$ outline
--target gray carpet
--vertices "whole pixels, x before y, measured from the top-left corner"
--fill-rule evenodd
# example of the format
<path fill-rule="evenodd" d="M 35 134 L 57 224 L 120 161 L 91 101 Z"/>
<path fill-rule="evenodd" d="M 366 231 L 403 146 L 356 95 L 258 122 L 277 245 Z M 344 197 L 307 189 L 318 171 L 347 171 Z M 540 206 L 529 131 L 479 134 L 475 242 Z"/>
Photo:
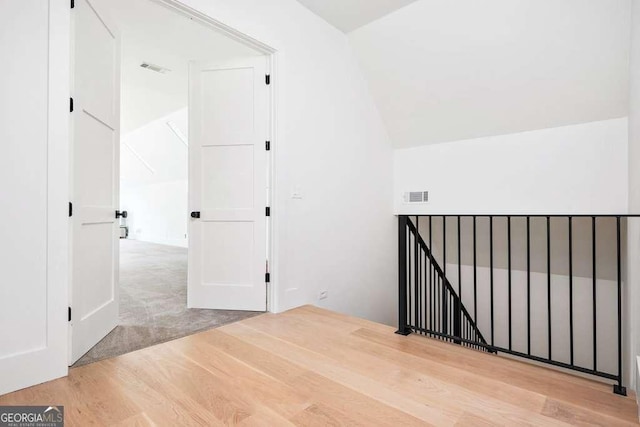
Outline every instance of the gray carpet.
<path fill-rule="evenodd" d="M 250 317 L 261 314 L 257 312 L 219 310 L 187 309 L 187 250 L 183 248 L 122 239 L 120 243 L 120 314 L 119 325 L 108 335 L 73 365 L 75 367 L 112 357 Z"/>

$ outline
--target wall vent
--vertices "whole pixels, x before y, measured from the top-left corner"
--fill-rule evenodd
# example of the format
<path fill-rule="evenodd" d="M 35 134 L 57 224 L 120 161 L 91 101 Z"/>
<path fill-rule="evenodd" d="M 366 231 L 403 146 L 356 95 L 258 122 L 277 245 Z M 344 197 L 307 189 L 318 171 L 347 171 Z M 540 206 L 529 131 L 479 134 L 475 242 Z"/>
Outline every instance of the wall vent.
<path fill-rule="evenodd" d="M 428 191 L 411 191 L 409 192 L 405 192 L 403 196 L 404 203 L 410 204 L 417 203 L 428 203 Z"/>
<path fill-rule="evenodd" d="M 140 66 L 140 67 L 154 71 L 162 74 L 166 74 L 172 70 L 151 63 L 145 62 L 143 62 Z"/>

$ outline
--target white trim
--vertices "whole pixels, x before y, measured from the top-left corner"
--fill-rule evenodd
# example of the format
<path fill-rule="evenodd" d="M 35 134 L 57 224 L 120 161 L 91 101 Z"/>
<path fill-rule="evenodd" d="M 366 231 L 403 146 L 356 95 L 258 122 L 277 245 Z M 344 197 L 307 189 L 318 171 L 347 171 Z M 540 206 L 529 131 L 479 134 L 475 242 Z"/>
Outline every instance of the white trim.
<path fill-rule="evenodd" d="M 184 134 L 177 126 L 172 120 L 166 122 L 167 125 L 174 134 L 181 142 L 184 146 L 188 148 L 188 142 L 187 138 Z"/>
<path fill-rule="evenodd" d="M 276 50 L 272 47 L 219 21 L 214 18 L 188 6 L 177 0 L 151 0 L 154 2 L 164 6 L 212 28 L 218 32 L 253 49 L 266 55 L 276 54 Z"/>
<path fill-rule="evenodd" d="M 269 248 L 268 252 L 269 268 L 271 283 L 269 284 L 268 293 L 267 310 L 271 312 L 277 313 L 281 311 L 278 291 L 279 277 L 279 241 L 278 237 L 279 227 L 279 223 L 283 216 L 284 206 L 278 204 L 278 191 L 276 170 L 277 166 L 276 158 L 278 153 L 282 152 L 280 146 L 283 140 L 279 138 L 278 127 L 278 123 L 279 112 L 277 108 L 278 102 L 278 96 L 281 90 L 280 86 L 278 68 L 278 61 L 281 54 L 274 51 L 268 58 L 267 69 L 271 76 L 270 105 L 270 119 L 269 123 L 270 143 L 270 151 L 268 156 L 269 168 L 269 204 L 271 207 L 270 220 L 268 225 L 269 241 Z"/>
<path fill-rule="evenodd" d="M 70 10 L 67 3 L 49 0 L 49 58 L 48 81 L 48 124 L 47 219 L 47 296 L 49 301 L 47 314 L 49 329 L 47 334 L 48 340 L 47 344 L 51 349 L 51 358 L 56 367 L 57 377 L 66 376 L 68 372 L 67 361 L 68 332 L 66 314 L 67 314 L 69 282 L 69 221 L 67 208 L 69 200 L 69 101 L 70 85 L 69 81 L 70 63 Z"/>
<path fill-rule="evenodd" d="M 148 169 L 151 174 L 155 174 L 155 170 L 136 150 L 131 147 L 129 143 L 120 141 L 122 146 L 123 144 L 131 153 L 135 157 L 141 162 L 146 169 Z"/>

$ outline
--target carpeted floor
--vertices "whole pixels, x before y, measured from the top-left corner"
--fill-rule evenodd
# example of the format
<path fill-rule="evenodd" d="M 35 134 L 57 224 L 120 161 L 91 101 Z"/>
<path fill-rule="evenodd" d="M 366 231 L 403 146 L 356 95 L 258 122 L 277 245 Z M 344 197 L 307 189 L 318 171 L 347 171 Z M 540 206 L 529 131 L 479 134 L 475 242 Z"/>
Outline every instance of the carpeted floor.
<path fill-rule="evenodd" d="M 72 366 L 76 367 L 150 346 L 260 314 L 256 312 L 217 310 L 187 309 L 187 250 L 183 248 L 122 239 L 120 245 L 120 325 L 108 335 Z"/>

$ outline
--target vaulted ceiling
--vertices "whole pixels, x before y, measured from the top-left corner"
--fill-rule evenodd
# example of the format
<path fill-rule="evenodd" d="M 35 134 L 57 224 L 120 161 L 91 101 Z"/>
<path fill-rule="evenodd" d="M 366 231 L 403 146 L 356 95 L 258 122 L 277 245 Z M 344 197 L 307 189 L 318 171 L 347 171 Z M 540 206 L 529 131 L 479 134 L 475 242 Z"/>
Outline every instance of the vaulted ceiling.
<path fill-rule="evenodd" d="M 419 0 L 350 33 L 349 38 L 394 145 L 404 147 L 511 133 L 623 117 L 628 114 L 628 90 L 630 23 L 630 0 Z M 341 0 L 327 0 L 326 4 L 341 5 Z"/>
<path fill-rule="evenodd" d="M 154 2 L 149 0 L 96 0 L 92 2 L 105 14 L 109 16 L 121 34 L 122 42 L 122 92 L 122 131 L 126 133 L 186 106 L 187 102 L 188 65 L 190 60 L 225 60 L 235 57 L 259 55 L 255 51 L 211 29 Z M 170 69 L 168 73 L 162 74 L 139 67 L 142 62 L 148 62 Z"/>
<path fill-rule="evenodd" d="M 330 23 L 346 32 L 394 145 L 404 147 L 511 133 L 621 117 L 628 114 L 628 69 L 630 0 L 297 0 Z M 95 0 L 113 15 L 123 33 L 123 128 L 125 132 L 186 106 L 187 60 L 222 58 L 257 54 L 246 47 L 147 0 Z M 170 74 L 159 74 L 138 67 L 144 60 L 172 69 Z"/>
<path fill-rule="evenodd" d="M 347 33 L 384 16 L 417 0 L 298 0 L 299 2 L 337 28 Z"/>

